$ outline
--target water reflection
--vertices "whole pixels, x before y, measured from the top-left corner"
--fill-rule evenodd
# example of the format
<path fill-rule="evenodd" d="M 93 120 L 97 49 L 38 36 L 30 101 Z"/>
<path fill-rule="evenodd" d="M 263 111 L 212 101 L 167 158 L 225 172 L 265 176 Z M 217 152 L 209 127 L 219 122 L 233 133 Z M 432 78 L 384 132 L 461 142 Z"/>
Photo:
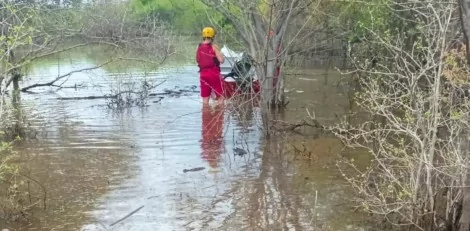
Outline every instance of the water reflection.
<path fill-rule="evenodd" d="M 230 115 L 233 116 L 234 120 L 237 126 L 241 129 L 241 133 L 248 133 L 253 132 L 252 128 L 262 123 L 260 121 L 255 119 L 257 114 L 256 109 L 259 109 L 259 105 L 257 105 L 259 99 L 255 96 L 245 96 L 235 97 L 231 99 L 232 103 L 232 108 L 230 108 Z"/>
<path fill-rule="evenodd" d="M 114 130 L 116 124 L 108 120 L 107 124 L 100 124 L 86 123 L 86 116 L 94 115 L 95 121 L 100 121 L 100 116 L 96 116 L 94 111 L 82 104 L 80 117 L 81 122 L 77 122 L 77 115 L 72 109 L 73 105 L 63 105 L 51 101 L 46 108 L 30 103 L 21 103 L 20 107 L 29 118 L 30 124 L 43 134 L 45 138 L 38 137 L 38 140 L 29 140 L 19 145 L 17 149 L 23 168 L 22 174 L 29 176 L 26 180 L 32 203 L 40 202 L 39 207 L 28 211 L 32 216 L 31 220 L 11 230 L 79 230 L 82 224 L 93 217 L 89 216 L 84 212 L 92 210 L 99 197 L 107 193 L 110 185 L 121 183 L 123 179 L 131 177 L 135 169 L 129 169 L 126 162 L 135 161 L 132 150 L 128 148 L 131 144 L 125 135 L 116 136 L 108 130 L 120 131 L 118 129 Z M 56 113 L 46 113 L 53 108 Z M 36 112 L 44 114 L 35 115 Z M 99 135 L 94 131 L 100 131 Z"/>
<path fill-rule="evenodd" d="M 224 111 L 222 108 L 218 107 L 213 108 L 209 106 L 203 106 L 202 111 L 202 139 L 201 143 L 202 153 L 202 158 L 206 160 L 211 168 L 218 168 L 218 163 L 223 152 L 223 137 Z"/>

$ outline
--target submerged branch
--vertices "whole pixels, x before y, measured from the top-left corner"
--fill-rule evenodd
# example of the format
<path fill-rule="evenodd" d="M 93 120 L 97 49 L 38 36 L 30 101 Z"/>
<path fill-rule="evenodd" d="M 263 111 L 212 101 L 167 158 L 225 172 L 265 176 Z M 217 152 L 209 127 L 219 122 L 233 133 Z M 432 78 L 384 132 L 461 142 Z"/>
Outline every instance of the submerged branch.
<path fill-rule="evenodd" d="M 120 95 L 125 94 L 140 94 L 143 92 L 133 91 L 125 91 L 112 95 L 94 96 L 75 97 L 59 97 L 56 99 L 61 100 L 86 100 L 103 99 L 115 99 L 119 97 Z"/>
<path fill-rule="evenodd" d="M 135 94 L 139 95 L 144 93 L 144 91 L 135 91 L 129 90 L 127 91 L 122 91 L 116 94 L 110 95 L 94 96 L 74 97 L 59 97 L 56 99 L 61 100 L 85 100 L 104 99 L 116 99 L 120 96 L 124 94 Z M 166 82 L 166 80 L 163 80 L 163 81 L 155 85 L 148 88 L 147 90 L 156 88 L 157 87 Z M 152 94 L 148 94 L 148 96 L 157 96 L 160 94 L 158 93 L 150 93 Z"/>
<path fill-rule="evenodd" d="M 324 126 L 319 123 L 316 119 L 311 119 L 311 122 L 308 122 L 306 119 L 302 120 L 298 123 L 290 123 L 283 121 L 273 121 L 276 122 L 281 123 L 285 125 L 281 128 L 277 128 L 278 131 L 293 131 L 301 127 L 310 127 L 320 129 L 324 131 L 325 131 L 329 130 Z"/>
<path fill-rule="evenodd" d="M 28 175 L 21 173 L 20 174 L 20 175 L 30 180 L 38 185 L 42 189 L 44 194 L 43 201 L 43 207 L 44 211 L 46 210 L 47 202 L 47 191 L 44 185 L 42 184 L 37 180 Z M 30 206 L 31 207 L 35 205 L 36 203 L 35 204 Z"/>
<path fill-rule="evenodd" d="M 121 222 L 128 218 L 140 210 L 145 206 L 143 205 L 141 206 L 130 213 L 124 217 L 120 219 L 115 222 L 114 222 L 109 226 L 111 227 L 119 223 L 120 222 Z"/>
<path fill-rule="evenodd" d="M 94 96 L 76 97 L 58 97 L 57 100 L 89 100 L 100 99 L 104 99 L 117 98 L 117 95 L 106 95 L 102 96 Z"/>

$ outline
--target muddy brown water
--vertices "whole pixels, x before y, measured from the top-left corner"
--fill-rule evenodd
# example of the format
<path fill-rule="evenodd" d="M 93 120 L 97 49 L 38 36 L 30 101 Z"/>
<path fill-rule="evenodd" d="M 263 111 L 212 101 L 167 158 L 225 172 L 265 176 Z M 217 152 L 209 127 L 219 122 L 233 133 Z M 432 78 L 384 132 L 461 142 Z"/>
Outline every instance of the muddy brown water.
<path fill-rule="evenodd" d="M 24 141 L 17 149 L 22 163 L 30 176 L 41 183 L 46 190 L 46 209 L 41 206 L 29 211 L 31 219 L 19 226 L 6 226 L 11 230 L 257 230 L 372 230 L 364 221 L 364 216 L 351 208 L 352 193 L 335 165 L 335 159 L 341 151 L 341 142 L 329 136 L 311 137 L 293 136 L 265 141 L 259 131 L 260 119 L 258 108 L 252 108 L 239 115 L 227 111 L 203 110 L 197 93 L 173 97 L 166 97 L 160 101 L 152 97 L 147 108 L 136 107 L 119 112 L 108 109 L 105 100 L 57 100 L 61 97 L 103 95 L 110 92 L 110 88 L 117 86 L 117 79 L 128 79 L 130 72 L 133 79 L 144 78 L 167 81 L 155 90 L 191 87 L 198 84 L 196 66 L 185 65 L 177 68 L 165 67 L 153 72 L 134 70 L 124 73 L 107 69 L 99 69 L 92 72 L 73 74 L 65 85 L 86 84 L 84 89 L 67 89 L 39 88 L 34 90 L 37 94 L 23 94 L 21 107 L 32 128 L 38 131 L 36 139 Z M 314 112 L 319 120 L 327 123 L 333 121 L 336 114 L 344 113 L 348 105 L 336 84 L 340 76 L 333 73 L 325 75 L 323 70 L 309 70 L 307 75 L 289 75 L 289 108 L 282 119 L 295 121 L 306 116 L 306 108 Z M 26 85 L 50 79 L 79 67 L 95 65 L 88 57 L 78 56 L 57 64 L 54 60 L 32 66 L 29 77 L 21 84 Z M 31 183 L 32 201 L 41 201 L 45 195 L 36 184 Z M 294 147 L 305 147 L 309 154 L 295 154 Z M 246 150 L 246 155 L 236 155 L 235 148 Z M 203 167 L 203 170 L 186 172 L 182 170 Z"/>

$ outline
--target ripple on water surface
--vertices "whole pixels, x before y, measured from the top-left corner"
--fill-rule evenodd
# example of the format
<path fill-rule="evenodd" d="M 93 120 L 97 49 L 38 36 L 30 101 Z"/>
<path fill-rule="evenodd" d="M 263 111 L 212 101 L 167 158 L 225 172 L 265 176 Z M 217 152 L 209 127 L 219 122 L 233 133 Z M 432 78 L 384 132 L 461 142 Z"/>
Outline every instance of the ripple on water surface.
<path fill-rule="evenodd" d="M 25 110 L 35 117 L 32 126 L 41 130 L 45 134 L 39 142 L 24 144 L 22 155 L 26 156 L 32 172 L 50 191 L 47 217 L 41 222 L 33 222 L 30 228 L 41 230 L 102 230 L 135 210 L 139 210 L 121 222 L 114 225 L 112 230 L 238 230 L 242 229 L 275 230 L 286 227 L 308 230 L 312 219 L 312 194 L 316 186 L 325 199 L 320 210 L 332 211 L 331 198 L 339 198 L 339 183 L 334 188 L 327 185 L 335 181 L 320 174 L 328 175 L 331 171 L 323 168 L 325 164 L 318 164 L 316 168 L 309 168 L 284 159 L 283 155 L 274 155 L 283 148 L 260 145 L 259 114 L 256 108 L 252 111 L 252 125 L 247 129 L 239 126 L 246 123 L 233 116 L 228 117 L 228 112 L 203 111 L 197 94 L 175 98 L 166 98 L 159 103 L 152 103 L 144 109 L 134 108 L 121 113 L 113 113 L 107 110 L 103 100 L 57 100 L 56 97 L 75 95 L 86 96 L 107 93 L 86 90 L 78 93 L 67 91 L 49 95 L 43 98 L 32 95 L 24 98 Z M 197 80 L 194 76 L 194 66 L 179 69 L 162 87 L 170 88 L 197 85 Z M 243 156 L 235 156 L 232 149 L 236 147 L 242 148 L 249 153 Z M 312 174 L 324 180 L 323 185 L 317 179 L 307 183 L 305 175 Z M 189 169 L 202 166 L 204 170 L 184 173 L 182 169 Z M 76 83 L 82 82 L 88 78 L 77 74 Z M 105 86 L 107 82 L 100 78 L 92 82 Z M 335 219 L 334 213 L 325 213 L 328 219 Z M 347 230 L 345 220 L 343 228 L 323 230 Z M 322 157 L 333 156 L 329 152 Z M 330 147 L 339 147 L 334 142 Z M 161 73 L 153 73 L 158 77 Z M 35 81 L 34 75 L 30 81 Z"/>

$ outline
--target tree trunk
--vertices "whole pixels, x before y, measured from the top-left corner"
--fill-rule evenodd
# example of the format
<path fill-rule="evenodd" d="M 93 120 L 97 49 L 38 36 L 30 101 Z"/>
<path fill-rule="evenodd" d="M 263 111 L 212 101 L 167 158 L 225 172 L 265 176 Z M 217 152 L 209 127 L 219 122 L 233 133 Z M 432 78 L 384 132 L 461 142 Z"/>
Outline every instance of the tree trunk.
<path fill-rule="evenodd" d="M 460 14 L 461 24 L 464 37 L 464 42 L 466 47 L 466 51 L 467 63 L 470 64 L 470 40 L 469 42 L 470 34 L 470 0 L 459 0 L 459 4 L 460 8 L 459 12 Z"/>
<path fill-rule="evenodd" d="M 16 73 L 14 73 L 12 79 L 13 77 L 13 89 L 15 92 L 19 92 L 19 82 L 21 77 L 20 74 Z"/>
<path fill-rule="evenodd" d="M 284 81 L 281 75 L 276 75 L 277 70 L 276 61 L 267 61 L 265 67 L 260 67 L 257 75 L 262 77 L 260 78 L 261 84 L 261 95 L 262 103 L 268 106 L 269 110 L 270 109 L 276 108 L 284 105 L 284 101 L 285 97 L 284 92 Z"/>
<path fill-rule="evenodd" d="M 459 227 L 458 231 L 470 231 L 470 192 L 469 188 L 470 184 L 470 169 L 468 169 L 467 172 L 463 190 L 463 191 L 462 211 L 459 223 Z"/>
<path fill-rule="evenodd" d="M 262 100 L 263 104 L 268 105 L 269 109 L 274 102 L 274 84 L 273 80 L 274 76 L 274 62 L 272 61 L 267 61 L 265 65 L 265 70 L 260 71 L 263 73 L 260 79 L 261 79 L 262 82 L 261 87 Z M 268 56 L 272 57 L 271 55 Z"/>
<path fill-rule="evenodd" d="M 470 40 L 469 42 L 470 34 L 470 0 L 459 0 L 459 4 L 460 10 L 459 10 L 462 28 L 466 50 L 467 63 L 470 65 Z M 462 210 L 462 214 L 460 218 L 459 225 L 459 231 L 470 231 L 470 170 L 467 171 L 465 178 L 465 184 L 462 193 L 463 193 Z M 467 169 L 469 169 L 470 165 L 469 167 L 467 163 Z"/>
<path fill-rule="evenodd" d="M 279 106 L 278 107 L 278 108 L 282 108 L 285 104 L 285 100 L 284 85 L 284 79 L 282 75 L 278 75 L 277 77 L 277 81 L 275 95 L 275 105 Z"/>
<path fill-rule="evenodd" d="M 13 86 L 13 102 L 15 103 L 19 102 L 20 92 L 19 83 L 21 76 L 19 73 L 14 73 L 12 78 L 14 79 L 12 80 Z"/>

